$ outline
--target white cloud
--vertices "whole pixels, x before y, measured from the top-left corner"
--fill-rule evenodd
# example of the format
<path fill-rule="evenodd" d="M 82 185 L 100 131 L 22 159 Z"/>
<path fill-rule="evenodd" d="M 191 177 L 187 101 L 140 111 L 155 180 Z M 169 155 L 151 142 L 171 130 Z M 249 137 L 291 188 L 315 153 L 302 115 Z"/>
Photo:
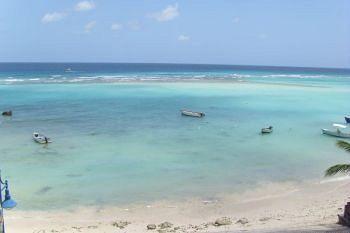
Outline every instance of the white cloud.
<path fill-rule="evenodd" d="M 179 4 L 174 4 L 176 5 L 170 5 L 166 7 L 166 8 L 159 12 L 153 14 L 150 16 L 160 22 L 172 20 L 178 16 L 179 16 L 178 5 Z"/>
<path fill-rule="evenodd" d="M 96 21 L 92 21 L 88 23 L 87 23 L 84 28 L 85 28 L 85 32 L 88 33 L 96 26 Z"/>
<path fill-rule="evenodd" d="M 120 30 L 123 28 L 122 24 L 116 23 L 115 23 L 111 25 L 111 30 L 115 31 Z"/>
<path fill-rule="evenodd" d="M 49 23 L 58 21 L 62 20 L 65 16 L 66 14 L 64 13 L 54 12 L 52 13 L 48 13 L 43 16 L 41 20 L 44 23 Z"/>
<path fill-rule="evenodd" d="M 178 38 L 179 41 L 186 41 L 190 40 L 190 37 L 185 35 L 180 35 Z"/>
<path fill-rule="evenodd" d="M 234 17 L 233 19 L 233 23 L 238 23 L 240 20 L 240 18 L 238 17 Z"/>
<path fill-rule="evenodd" d="M 139 21 L 135 20 L 131 20 L 133 21 L 129 21 L 128 24 L 129 28 L 133 30 L 139 30 L 141 26 Z"/>
<path fill-rule="evenodd" d="M 93 1 L 82 1 L 76 4 L 78 5 L 75 6 L 75 10 L 78 11 L 87 11 L 91 10 L 95 8 L 95 5 Z"/>

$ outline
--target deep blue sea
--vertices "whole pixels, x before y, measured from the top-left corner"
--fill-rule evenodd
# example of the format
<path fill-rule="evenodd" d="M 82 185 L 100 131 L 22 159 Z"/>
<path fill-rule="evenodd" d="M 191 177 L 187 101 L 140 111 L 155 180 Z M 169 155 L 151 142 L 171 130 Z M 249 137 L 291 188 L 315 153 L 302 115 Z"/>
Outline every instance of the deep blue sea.
<path fill-rule="evenodd" d="M 339 162 L 348 162 L 349 156 L 335 146 L 336 139 L 321 134 L 321 128 L 328 127 L 333 123 L 344 123 L 344 116 L 350 113 L 350 70 L 338 69 L 203 65 L 153 64 L 52 63 L 0 63 L 0 111 L 13 110 L 13 117 L 0 117 L 0 165 L 4 177 L 9 179 L 13 196 L 20 202 L 19 207 L 25 209 L 32 208 L 37 209 L 60 208 L 73 205 L 96 205 L 147 202 L 162 199 L 177 199 L 195 197 L 209 198 L 226 193 L 234 193 L 268 182 L 302 181 L 322 178 L 326 167 Z M 52 138 L 53 143 L 45 146 L 34 143 L 31 136 L 34 131 L 39 131 Z M 180 110 L 185 108 L 205 112 L 206 116 L 200 119 L 181 116 Z M 259 134 L 260 129 L 270 125 L 274 126 L 274 133 L 263 136 Z"/>
<path fill-rule="evenodd" d="M 231 81 L 253 81 L 274 82 L 278 81 L 287 82 L 294 82 L 300 79 L 307 83 L 314 82 L 322 82 L 326 80 L 336 83 L 347 83 L 350 73 L 350 69 L 308 68 L 278 67 L 250 66 L 214 65 L 174 64 L 151 64 L 107 63 L 0 63 L 0 84 L 35 84 L 39 83 L 43 84 L 54 83 L 86 83 L 148 81 L 170 82 L 171 81 L 204 81 L 209 80 L 218 81 L 222 80 Z"/>

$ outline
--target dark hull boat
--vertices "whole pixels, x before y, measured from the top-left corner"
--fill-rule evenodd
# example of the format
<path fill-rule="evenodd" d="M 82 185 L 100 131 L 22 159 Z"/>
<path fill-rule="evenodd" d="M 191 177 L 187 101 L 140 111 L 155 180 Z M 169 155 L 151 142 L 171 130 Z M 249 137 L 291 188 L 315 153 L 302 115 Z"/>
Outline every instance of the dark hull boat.
<path fill-rule="evenodd" d="M 12 111 L 11 110 L 9 111 L 2 112 L 2 116 L 12 116 Z"/>
<path fill-rule="evenodd" d="M 345 119 L 346 123 L 350 123 L 350 116 L 345 116 Z"/>

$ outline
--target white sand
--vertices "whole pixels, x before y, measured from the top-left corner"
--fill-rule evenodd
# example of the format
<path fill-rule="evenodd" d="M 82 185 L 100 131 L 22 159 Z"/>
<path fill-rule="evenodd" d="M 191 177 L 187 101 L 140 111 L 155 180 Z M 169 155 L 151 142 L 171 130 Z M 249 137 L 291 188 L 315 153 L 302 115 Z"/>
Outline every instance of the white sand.
<path fill-rule="evenodd" d="M 255 190 L 239 194 L 225 195 L 215 200 L 201 200 L 197 199 L 180 202 L 162 201 L 149 204 L 138 204 L 119 207 L 98 208 L 88 207 L 75 209 L 74 211 L 21 211 L 17 210 L 7 211 L 5 217 L 6 229 L 8 233 L 15 233 L 90 232 L 112 233 L 119 232 L 158 232 L 158 228 L 152 231 L 146 229 L 147 224 L 157 224 L 167 221 L 175 225 L 160 232 L 216 232 L 244 230 L 246 231 L 253 230 L 306 229 L 324 229 L 336 227 L 337 214 L 341 214 L 345 203 L 350 200 L 350 180 L 338 180 L 334 182 L 310 182 L 300 185 L 290 183 L 278 184 L 266 184 Z M 232 225 L 220 226 L 213 226 L 212 222 L 221 217 L 228 217 L 232 221 Z M 112 225 L 113 221 L 129 221 L 129 225 L 122 229 Z M 236 223 L 240 218 L 246 218 L 249 222 L 245 224 Z"/>

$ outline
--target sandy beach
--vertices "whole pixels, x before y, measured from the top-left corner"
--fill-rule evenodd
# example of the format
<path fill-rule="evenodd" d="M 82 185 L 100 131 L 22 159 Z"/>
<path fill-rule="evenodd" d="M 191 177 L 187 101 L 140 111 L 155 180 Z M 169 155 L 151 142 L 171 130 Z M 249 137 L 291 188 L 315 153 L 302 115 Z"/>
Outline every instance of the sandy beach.
<path fill-rule="evenodd" d="M 348 191 L 350 182 L 347 178 L 328 181 L 312 181 L 301 184 L 288 183 L 270 184 L 262 184 L 260 188 L 247 192 L 222 196 L 208 200 L 196 199 L 175 202 L 167 200 L 151 203 L 141 203 L 116 207 L 82 207 L 74 209 L 57 211 L 23 211 L 15 210 L 6 212 L 5 219 L 8 232 L 24 233 L 73 232 L 177 232 L 259 232 L 293 230 L 330 230 L 342 229 L 337 224 L 337 215 L 342 213 L 344 204 L 350 200 Z"/>

